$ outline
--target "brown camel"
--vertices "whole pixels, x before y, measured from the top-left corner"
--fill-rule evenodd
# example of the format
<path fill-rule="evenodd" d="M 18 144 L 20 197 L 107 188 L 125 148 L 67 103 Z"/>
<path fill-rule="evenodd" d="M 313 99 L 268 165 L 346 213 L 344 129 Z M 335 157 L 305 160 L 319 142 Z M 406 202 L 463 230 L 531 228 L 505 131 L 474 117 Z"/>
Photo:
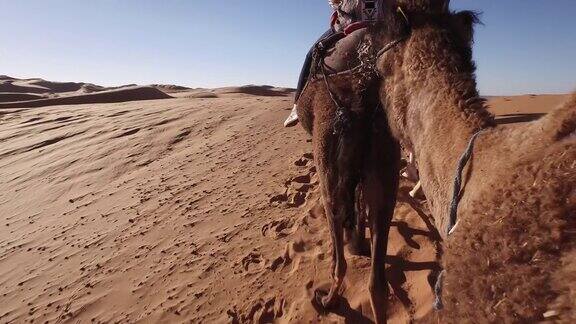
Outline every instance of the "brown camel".
<path fill-rule="evenodd" d="M 446 271 L 444 278 L 444 309 L 440 314 L 442 322 L 511 323 L 537 322 L 545 319 L 568 323 L 576 321 L 576 149 L 576 94 L 566 103 L 540 120 L 524 125 L 497 127 L 477 92 L 471 48 L 475 15 L 470 12 L 453 13 L 448 10 L 448 0 L 398 0 L 388 2 L 388 7 L 401 6 L 402 14 L 389 9 L 383 27 L 374 30 L 375 44 L 385 44 L 396 39 L 404 39 L 403 43 L 379 57 L 378 70 L 384 77 L 380 86 L 380 97 L 392 136 L 415 154 L 422 186 L 438 227 L 445 241 L 443 264 Z M 450 208 L 455 187 L 454 179 L 459 160 L 471 142 L 471 137 L 482 129 L 471 147 L 472 157 L 465 168 L 462 189 L 457 196 L 461 199 L 457 214 L 459 223 L 453 234 L 448 236 Z"/>
<path fill-rule="evenodd" d="M 347 266 L 344 254 L 344 239 L 349 240 L 352 253 L 362 254 L 372 250 L 372 272 L 369 286 L 373 311 L 377 323 L 386 323 L 386 307 L 388 295 L 388 286 L 385 276 L 385 265 L 389 228 L 395 205 L 399 179 L 400 161 L 400 146 L 390 135 L 383 110 L 379 108 L 377 83 L 371 78 L 366 78 L 368 73 L 343 73 L 330 78 L 328 87 L 320 74 L 308 83 L 299 100 L 299 117 L 302 125 L 313 137 L 314 156 L 319 176 L 322 199 L 332 238 L 332 286 L 327 294 L 317 291 L 316 302 L 319 307 L 327 309 L 333 306 L 345 275 Z M 359 64 L 356 46 L 369 36 L 365 31 L 359 31 L 337 43 L 335 50 L 329 54 L 325 61 L 332 71 Z M 371 248 L 365 240 L 365 213 L 371 233 Z M 362 205 L 363 212 L 354 212 L 357 205 Z M 333 101 L 331 94 L 337 97 Z"/>

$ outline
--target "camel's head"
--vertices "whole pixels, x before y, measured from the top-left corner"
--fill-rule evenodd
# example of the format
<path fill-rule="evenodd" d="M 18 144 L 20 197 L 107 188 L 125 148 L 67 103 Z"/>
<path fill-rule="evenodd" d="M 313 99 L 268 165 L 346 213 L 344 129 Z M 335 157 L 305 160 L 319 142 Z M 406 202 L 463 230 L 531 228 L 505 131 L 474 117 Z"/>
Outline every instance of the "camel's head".
<path fill-rule="evenodd" d="M 449 0 L 384 0 L 384 20 L 381 25 L 377 25 L 374 31 L 375 42 L 382 46 L 399 39 L 405 39 L 403 41 L 381 56 L 378 62 L 378 69 L 383 78 L 381 97 L 388 111 L 394 113 L 392 117 L 404 124 L 410 119 L 410 107 L 424 103 L 415 103 L 415 98 L 421 98 L 428 95 L 427 100 L 436 100 L 432 96 L 443 91 L 452 93 L 446 95 L 453 99 L 451 103 L 459 105 L 469 99 L 475 101 L 478 97 L 475 79 L 475 65 L 472 59 L 472 51 L 474 24 L 478 22 L 477 15 L 472 11 L 452 12 L 449 8 Z M 394 133 L 400 133 L 404 129 L 397 129 Z"/>
<path fill-rule="evenodd" d="M 435 64 L 470 72 L 474 72 L 474 66 L 471 55 L 474 31 L 474 25 L 479 22 L 477 14 L 471 11 L 452 12 L 449 8 L 449 0 L 384 0 L 384 23 L 378 27 L 379 40 L 384 43 L 399 39 L 407 39 L 401 47 L 407 60 L 406 64 L 415 64 L 414 68 L 421 67 L 414 61 L 425 61 L 420 64 Z"/>

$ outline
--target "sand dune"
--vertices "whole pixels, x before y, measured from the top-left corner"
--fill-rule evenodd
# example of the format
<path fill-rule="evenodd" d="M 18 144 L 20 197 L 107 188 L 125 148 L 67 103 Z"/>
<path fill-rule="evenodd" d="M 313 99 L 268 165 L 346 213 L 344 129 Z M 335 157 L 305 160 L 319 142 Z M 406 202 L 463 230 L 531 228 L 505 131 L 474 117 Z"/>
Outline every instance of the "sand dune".
<path fill-rule="evenodd" d="M 540 95 L 528 94 L 528 95 L 496 97 L 490 97 L 487 102 L 490 109 L 497 117 L 497 122 L 500 124 L 510 124 L 528 122 L 536 120 L 542 117 L 555 107 L 568 100 L 569 95 Z"/>
<path fill-rule="evenodd" d="M 537 113 L 544 114 L 549 112 L 553 109 L 567 100 L 570 95 L 563 94 L 549 95 L 539 95 L 529 94 L 527 95 L 495 97 L 489 97 L 487 102 L 491 111 L 497 115 L 520 114 L 528 114 L 532 113 L 539 114 Z"/>
<path fill-rule="evenodd" d="M 22 101 L 26 101 L 43 99 L 45 98 L 43 95 L 27 93 L 22 93 L 4 92 L 0 92 L 0 103 L 13 102 Z"/>
<path fill-rule="evenodd" d="M 30 79 L 18 79 L 0 74 L 0 108 L 26 108 L 59 105 L 105 103 L 160 99 L 165 99 L 174 97 L 185 98 L 214 98 L 254 96 L 261 96 L 265 97 L 274 96 L 283 97 L 293 93 L 294 89 L 251 85 L 236 87 L 230 87 L 211 89 L 196 89 L 170 84 L 154 84 L 144 87 L 132 84 L 115 87 L 104 87 L 89 83 L 67 82 L 54 82 L 36 78 Z"/>
<path fill-rule="evenodd" d="M 179 92 L 193 90 L 190 88 L 176 85 L 158 84 L 149 85 L 166 93 L 177 93 Z"/>
<path fill-rule="evenodd" d="M 3 75 L 0 78 L 0 108 L 27 108 L 60 105 L 68 105 L 121 102 L 172 98 L 160 89 L 175 90 L 177 86 L 161 85 L 143 87 L 135 85 L 126 85 L 118 87 L 104 87 L 90 83 L 70 82 L 59 82 L 47 81 L 39 78 L 27 79 L 19 79 Z"/>
<path fill-rule="evenodd" d="M 318 193 L 318 181 L 312 159 L 310 141 L 302 129 L 283 129 L 281 123 L 291 107 L 292 98 L 288 96 L 256 96 L 254 88 L 238 94 L 238 89 L 206 92 L 237 96 L 205 99 L 177 98 L 164 100 L 0 110 L 0 317 L 0 323 L 16 323 L 137 322 L 163 323 L 170 322 L 216 323 L 231 322 L 337 322 L 358 323 L 369 322 L 372 316 L 366 287 L 370 263 L 369 258 L 348 256 L 349 268 L 339 307 L 331 314 L 319 315 L 310 302 L 315 288 L 328 288 L 330 268 L 330 241 Z M 392 292 L 389 311 L 391 324 L 434 320 L 429 277 L 439 269 L 436 259 L 438 236 L 424 207 L 411 205 L 401 200 L 396 211 L 390 241 L 387 264 Z M 491 100 L 494 110 L 503 114 L 520 113 L 498 105 L 500 98 Z M 404 197 L 411 184 L 403 182 L 400 197 Z M 550 109 L 552 100 L 543 100 L 543 109 Z"/>
<path fill-rule="evenodd" d="M 214 91 L 215 93 L 223 95 L 228 94 L 243 94 L 257 96 L 285 96 L 290 94 L 295 90 L 291 89 L 281 88 L 277 88 L 270 86 L 263 86 L 247 85 L 240 87 L 231 87 L 219 88 Z"/>
<path fill-rule="evenodd" d="M 74 92 L 86 89 L 92 89 L 92 91 L 102 90 L 105 88 L 93 84 L 74 82 L 59 82 L 47 81 L 39 78 L 25 79 L 19 79 L 7 76 L 0 76 L 0 92 L 32 93 L 40 94 L 51 93 L 61 93 Z"/>
<path fill-rule="evenodd" d="M 137 86 L 133 87 L 122 88 L 114 90 L 102 91 L 94 93 L 65 96 L 54 98 L 42 99 L 27 101 L 4 103 L 0 103 L 0 108 L 26 108 L 50 106 L 61 105 L 75 105 L 101 103 L 110 103 L 162 99 L 167 99 L 172 97 L 154 87 L 141 87 Z"/>
<path fill-rule="evenodd" d="M 257 96 L 264 97 L 282 97 L 291 96 L 295 90 L 290 88 L 281 88 L 264 85 L 260 86 L 254 85 L 245 85 L 247 86 L 233 87 L 227 87 L 211 89 L 192 89 L 175 95 L 179 97 L 200 99 L 201 98 L 207 99 L 208 98 L 228 98 L 251 97 Z"/>

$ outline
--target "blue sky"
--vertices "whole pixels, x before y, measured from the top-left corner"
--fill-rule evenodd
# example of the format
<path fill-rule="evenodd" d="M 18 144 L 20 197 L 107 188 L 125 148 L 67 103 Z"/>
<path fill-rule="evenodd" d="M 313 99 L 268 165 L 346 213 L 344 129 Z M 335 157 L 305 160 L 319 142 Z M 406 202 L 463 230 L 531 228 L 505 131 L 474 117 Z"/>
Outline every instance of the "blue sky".
<path fill-rule="evenodd" d="M 0 73 L 20 77 L 38 77 L 59 81 L 84 81 L 105 85 L 167 83 L 203 87 L 249 84 L 268 84 L 294 87 L 304 55 L 313 41 L 327 28 L 329 12 L 326 0 L 96 0 L 92 1 L 70 0 L 0 0 Z M 483 12 L 482 19 L 485 25 L 477 28 L 475 56 L 479 68 L 478 75 L 480 91 L 486 95 L 533 93 L 563 93 L 576 89 L 576 0 L 451 0 L 454 9 L 473 9 Z"/>

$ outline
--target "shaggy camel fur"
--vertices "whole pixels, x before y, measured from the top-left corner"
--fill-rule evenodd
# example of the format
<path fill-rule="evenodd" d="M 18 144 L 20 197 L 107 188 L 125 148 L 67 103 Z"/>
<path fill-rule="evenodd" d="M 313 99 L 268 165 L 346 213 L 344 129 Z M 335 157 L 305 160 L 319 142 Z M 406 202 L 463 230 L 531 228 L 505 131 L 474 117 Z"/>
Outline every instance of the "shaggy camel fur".
<path fill-rule="evenodd" d="M 576 260 L 576 94 L 570 101 L 539 121 L 517 126 L 496 126 L 477 91 L 471 49 L 475 15 L 470 12 L 451 13 L 448 9 L 448 1 L 434 0 L 400 0 L 388 2 L 389 7 L 401 6 L 410 24 L 408 29 L 404 18 L 392 11 L 386 17 L 386 27 L 378 30 L 376 38 L 381 44 L 406 36 L 405 42 L 381 57 L 378 63 L 379 74 L 386 76 L 381 84 L 380 95 L 392 135 L 415 154 L 422 185 L 439 230 L 445 240 L 443 262 L 446 272 L 444 289 L 445 309 L 441 314 L 442 322 L 509 323 L 527 323 L 548 319 L 567 323 L 576 321 Z M 457 164 L 472 136 L 481 129 L 485 129 L 479 136 L 473 149 L 473 155 L 464 172 L 464 182 L 458 216 L 460 223 L 454 234 L 448 238 L 446 232 Z"/>

